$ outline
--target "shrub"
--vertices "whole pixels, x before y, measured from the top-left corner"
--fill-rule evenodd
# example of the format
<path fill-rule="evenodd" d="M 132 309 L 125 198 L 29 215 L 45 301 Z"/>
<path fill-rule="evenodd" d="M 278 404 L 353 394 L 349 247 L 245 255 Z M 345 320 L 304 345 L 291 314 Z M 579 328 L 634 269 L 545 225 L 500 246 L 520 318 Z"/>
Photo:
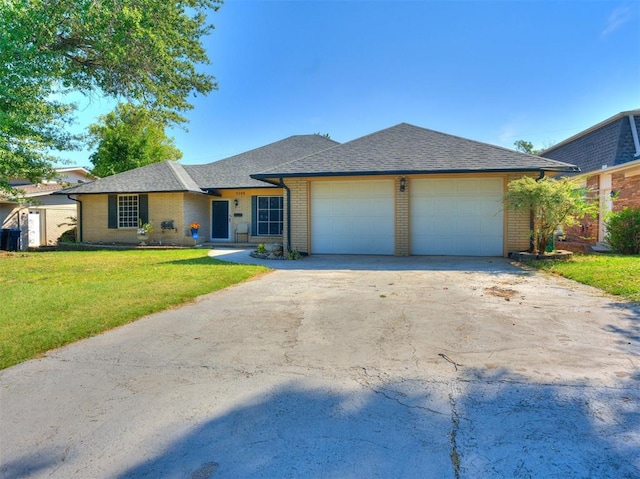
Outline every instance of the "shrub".
<path fill-rule="evenodd" d="M 606 239 L 611 247 L 617 252 L 624 254 L 640 254 L 640 207 L 634 208 L 625 207 L 623 210 L 617 213 L 612 213 L 608 216 L 607 223 L 607 232 Z"/>
<path fill-rule="evenodd" d="M 77 229 L 74 227 L 62 233 L 60 237 L 58 239 L 58 243 L 62 242 L 71 243 L 75 243 L 77 239 Z"/>
<path fill-rule="evenodd" d="M 597 204 L 588 198 L 588 192 L 573 181 L 567 178 L 557 179 L 544 177 L 540 179 L 536 179 L 529 177 L 525 177 L 512 181 L 508 184 L 508 191 L 505 196 L 508 205 L 517 211 L 526 211 L 531 213 L 533 227 L 530 233 L 532 239 L 533 253 L 544 253 L 558 226 L 570 226 L 577 223 L 578 219 L 587 215 L 595 216 L 598 209 Z"/>

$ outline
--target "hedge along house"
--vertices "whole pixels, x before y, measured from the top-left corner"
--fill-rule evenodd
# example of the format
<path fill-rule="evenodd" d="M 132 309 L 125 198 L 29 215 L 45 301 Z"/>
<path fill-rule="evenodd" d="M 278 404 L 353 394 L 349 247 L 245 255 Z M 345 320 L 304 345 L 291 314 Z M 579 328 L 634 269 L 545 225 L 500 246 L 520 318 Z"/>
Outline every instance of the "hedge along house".
<path fill-rule="evenodd" d="M 402 123 L 398 125 L 272 168 L 250 176 L 285 189 L 284 247 L 310 254 L 447 255 L 506 256 L 512 251 L 529 250 L 530 215 L 507 210 L 503 200 L 508 182 L 526 175 L 541 177 L 548 174 L 580 171 L 574 165 L 518 152 Z"/>
<path fill-rule="evenodd" d="M 169 160 L 128 171 L 58 192 L 76 200 L 79 206 L 79 241 L 91 243 L 138 243 L 137 230 L 139 221 L 153 223 L 154 229 L 149 238 L 149 244 L 171 244 L 191 246 L 198 242 L 281 242 L 283 219 L 283 188 L 250 178 L 250 174 L 337 145 L 335 141 L 319 135 L 303 135 L 291 137 L 226 159 L 203 165 L 183 165 Z M 190 225 L 196 221 L 200 226 L 197 241 L 192 238 Z"/>

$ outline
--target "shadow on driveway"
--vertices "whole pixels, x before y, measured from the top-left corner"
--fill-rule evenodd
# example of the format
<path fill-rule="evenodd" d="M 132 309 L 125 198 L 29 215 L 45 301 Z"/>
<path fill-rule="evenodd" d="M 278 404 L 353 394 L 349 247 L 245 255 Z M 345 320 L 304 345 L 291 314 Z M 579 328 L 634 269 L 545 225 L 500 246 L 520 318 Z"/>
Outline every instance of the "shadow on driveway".
<path fill-rule="evenodd" d="M 638 454 L 640 418 L 637 394 L 625 389 L 596 390 L 580 384 L 558 387 L 503 381 L 514 376 L 509 372 L 498 372 L 480 382 L 468 380 L 479 372 L 469 371 L 454 387 L 422 380 L 397 382 L 367 381 L 361 390 L 351 394 L 306 387 L 294 381 L 264 396 L 254 398 L 176 439 L 157 455 L 146 459 L 119 475 L 120 479 L 155 477 L 178 477 L 203 479 L 296 477 L 315 478 L 386 477 L 419 478 L 463 478 L 602 477 L 635 478 L 640 471 Z"/>

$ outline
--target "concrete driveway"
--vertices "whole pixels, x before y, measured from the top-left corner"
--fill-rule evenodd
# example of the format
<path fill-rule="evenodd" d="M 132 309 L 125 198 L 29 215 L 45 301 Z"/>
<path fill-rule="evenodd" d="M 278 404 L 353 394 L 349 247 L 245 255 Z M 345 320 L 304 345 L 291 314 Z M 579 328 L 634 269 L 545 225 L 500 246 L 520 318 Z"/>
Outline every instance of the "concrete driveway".
<path fill-rule="evenodd" d="M 127 326 L 50 353 L 43 357 L 0 372 L 0 478 L 33 478 L 508 478 L 640 478 L 640 312 L 583 285 L 518 268 L 505 259 L 348 257 L 313 256 L 297 262 L 268 262 L 276 271 L 199 299 L 195 303 L 148 317 Z M 247 252 L 219 250 L 220 258 L 249 263 Z"/>

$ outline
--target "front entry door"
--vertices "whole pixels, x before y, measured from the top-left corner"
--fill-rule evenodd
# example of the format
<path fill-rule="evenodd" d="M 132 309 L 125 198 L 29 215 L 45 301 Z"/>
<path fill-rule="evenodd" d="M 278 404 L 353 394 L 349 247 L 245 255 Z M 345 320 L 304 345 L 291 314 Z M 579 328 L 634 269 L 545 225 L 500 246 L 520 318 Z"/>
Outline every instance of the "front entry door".
<path fill-rule="evenodd" d="M 212 240 L 230 240 L 229 229 L 229 202 L 225 200 L 212 201 Z"/>

